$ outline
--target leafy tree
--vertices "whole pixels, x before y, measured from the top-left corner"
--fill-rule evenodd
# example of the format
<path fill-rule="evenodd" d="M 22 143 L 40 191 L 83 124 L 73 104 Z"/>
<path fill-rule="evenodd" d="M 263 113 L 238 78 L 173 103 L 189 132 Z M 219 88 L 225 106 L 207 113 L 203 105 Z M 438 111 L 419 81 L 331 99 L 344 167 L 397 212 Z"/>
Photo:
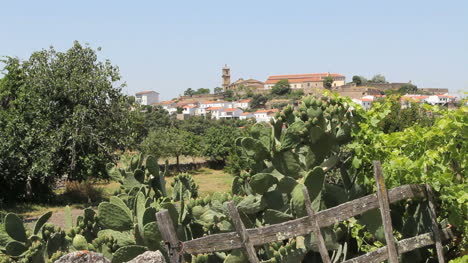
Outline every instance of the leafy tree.
<path fill-rule="evenodd" d="M 192 133 L 173 127 L 168 128 L 164 128 L 160 129 L 150 132 L 148 136 L 142 143 L 141 147 L 144 153 L 153 155 L 158 158 L 161 157 L 175 157 L 177 168 L 179 165 L 179 160 L 180 156 L 194 156 L 198 155 L 199 147 L 199 137 Z"/>
<path fill-rule="evenodd" d="M 356 86 L 360 86 L 362 83 L 361 77 L 356 75 L 352 77 L 352 82 L 356 84 Z"/>
<path fill-rule="evenodd" d="M 131 112 L 131 117 L 136 134 L 135 139 L 135 146 L 138 146 L 142 141 L 149 133 L 150 131 L 161 128 L 170 127 L 174 125 L 175 119 L 168 114 L 170 113 L 160 106 L 152 107 L 154 106 L 147 106 L 143 105 L 135 104 L 136 110 Z"/>
<path fill-rule="evenodd" d="M 126 147 L 131 141 L 132 127 L 128 109 L 131 105 L 126 96 L 122 95 L 119 70 L 108 61 L 99 63 L 95 50 L 75 42 L 72 48 L 64 52 L 59 52 L 52 48 L 33 53 L 29 59 L 25 61 L 10 57 L 4 60 L 4 77 L 0 86 L 0 169 L 0 198 L 8 198 L 9 200 L 37 198 L 48 193 L 54 179 L 66 175 L 72 180 L 81 180 L 91 176 L 97 177 L 106 176 L 106 163 L 116 160 L 115 151 Z"/>
<path fill-rule="evenodd" d="M 410 83 L 408 83 L 399 88 L 398 92 L 401 94 L 414 94 L 418 93 L 418 87 Z"/>
<path fill-rule="evenodd" d="M 230 98 L 233 98 L 234 94 L 233 90 L 225 90 L 223 96 L 224 94 L 224 97 L 226 100 Z"/>
<path fill-rule="evenodd" d="M 324 76 L 323 83 L 324 87 L 327 89 L 331 89 L 333 84 L 333 80 L 334 81 L 332 77 L 330 76 L 326 76 L 325 78 Z"/>
<path fill-rule="evenodd" d="M 288 80 L 286 79 L 278 81 L 272 88 L 271 93 L 271 94 L 276 95 L 282 95 L 290 93 L 291 91 L 290 85 Z"/>
<path fill-rule="evenodd" d="M 216 126 L 208 129 L 203 137 L 203 142 L 202 155 L 208 157 L 212 160 L 220 161 L 224 163 L 226 159 L 229 154 L 230 150 L 234 143 L 236 138 L 240 136 L 239 128 L 236 128 L 228 126 Z"/>
<path fill-rule="evenodd" d="M 427 127 L 433 125 L 434 121 L 434 117 L 429 115 L 426 109 L 420 105 L 416 103 L 412 103 L 410 107 L 406 108 L 402 108 L 400 104 L 397 96 L 392 96 L 387 99 L 387 103 L 392 106 L 390 106 L 391 111 L 381 121 L 380 126 L 383 132 L 386 133 L 399 132 L 404 130 L 415 125 L 419 125 L 422 127 Z"/>
<path fill-rule="evenodd" d="M 208 94 L 210 93 L 210 89 L 208 88 L 198 88 L 200 89 L 196 89 L 198 90 L 194 92 L 195 95 Z"/>
<path fill-rule="evenodd" d="M 384 76 L 380 74 L 377 74 L 372 77 L 372 79 L 368 82 L 375 83 L 389 83 L 386 80 L 385 76 Z"/>
<path fill-rule="evenodd" d="M 255 94 L 252 98 L 250 104 L 250 108 L 254 109 L 263 107 L 268 100 L 267 97 L 261 94 Z"/>
<path fill-rule="evenodd" d="M 196 91 L 192 90 L 194 89 L 189 88 L 188 89 L 184 91 L 184 96 L 190 96 L 190 97 L 194 95 L 195 93 L 196 95 Z"/>
<path fill-rule="evenodd" d="M 223 92 L 223 88 L 219 87 L 215 87 L 214 90 L 214 94 L 219 94 Z"/>

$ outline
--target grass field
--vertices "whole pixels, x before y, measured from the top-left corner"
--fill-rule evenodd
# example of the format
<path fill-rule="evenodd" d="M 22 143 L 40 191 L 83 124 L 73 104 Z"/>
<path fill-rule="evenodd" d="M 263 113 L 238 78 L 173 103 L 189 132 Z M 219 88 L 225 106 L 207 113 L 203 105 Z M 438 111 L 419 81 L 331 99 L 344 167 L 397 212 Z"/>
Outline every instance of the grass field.
<path fill-rule="evenodd" d="M 215 170 L 207 168 L 203 168 L 198 170 L 190 172 L 189 174 L 193 175 L 195 181 L 199 186 L 199 196 L 202 197 L 212 194 L 215 192 L 230 192 L 233 177 L 221 170 Z M 64 213 L 65 205 L 41 204 L 32 204 L 25 203 L 7 208 L 1 208 L 0 212 L 13 212 L 23 217 L 29 225 L 37 219 L 41 215 L 49 211 L 53 211 L 53 215 L 49 222 L 63 227 L 64 223 Z M 103 190 L 103 198 L 108 199 L 121 185 L 117 182 L 100 182 L 96 183 L 93 183 L 94 186 Z M 75 217 L 82 214 L 83 209 L 89 206 L 89 204 L 69 204 L 72 209 L 72 215 Z M 172 190 L 171 185 L 173 181 L 173 177 L 169 177 L 165 179 L 169 194 Z"/>
<path fill-rule="evenodd" d="M 190 172 L 189 174 L 193 175 L 194 180 L 199 186 L 199 196 L 203 197 L 211 194 L 215 192 L 230 192 L 232 183 L 233 177 L 221 170 L 215 170 L 207 168 L 203 168 L 198 170 Z M 169 187 L 173 181 L 173 177 L 168 177 L 166 183 Z"/>

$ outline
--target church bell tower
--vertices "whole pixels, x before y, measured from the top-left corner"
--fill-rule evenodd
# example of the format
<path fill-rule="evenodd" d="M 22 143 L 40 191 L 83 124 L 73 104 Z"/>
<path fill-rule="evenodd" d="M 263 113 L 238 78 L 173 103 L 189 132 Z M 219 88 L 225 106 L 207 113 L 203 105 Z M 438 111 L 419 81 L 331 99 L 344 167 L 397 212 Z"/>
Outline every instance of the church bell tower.
<path fill-rule="evenodd" d="M 222 75 L 223 81 L 222 88 L 223 86 L 223 91 L 225 91 L 227 90 L 229 85 L 230 85 L 230 68 L 225 65 L 222 70 Z"/>

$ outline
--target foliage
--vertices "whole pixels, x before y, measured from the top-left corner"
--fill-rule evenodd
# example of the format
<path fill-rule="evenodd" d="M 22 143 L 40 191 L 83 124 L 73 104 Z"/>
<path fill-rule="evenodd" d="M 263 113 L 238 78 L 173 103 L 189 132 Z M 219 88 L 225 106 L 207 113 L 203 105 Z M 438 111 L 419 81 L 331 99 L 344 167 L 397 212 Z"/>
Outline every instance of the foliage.
<path fill-rule="evenodd" d="M 210 89 L 206 88 L 200 88 L 196 90 L 194 90 L 190 88 L 188 88 L 188 89 L 184 91 L 184 96 L 190 96 L 197 95 L 208 94 L 210 93 Z"/>
<path fill-rule="evenodd" d="M 463 106 L 457 110 L 444 110 L 426 105 L 424 107 L 440 117 L 435 119 L 434 124 L 429 126 L 424 126 L 418 123 L 401 131 L 386 134 L 382 128 L 382 124 L 392 112 L 392 104 L 388 102 L 383 104 L 376 103 L 361 123 L 359 132 L 355 135 L 355 140 L 349 146 L 355 154 L 350 172 L 357 173 L 358 180 L 364 185 L 369 181 L 373 181 L 370 177 L 372 169 L 371 164 L 372 160 L 381 160 L 387 184 L 389 188 L 405 184 L 416 184 L 427 183 L 432 186 L 439 195 L 441 201 L 438 216 L 442 218 L 447 218 L 449 223 L 456 227 L 464 235 L 462 243 L 458 249 L 462 249 L 467 243 L 466 233 L 468 233 L 468 197 L 467 193 L 468 187 L 466 180 L 467 158 L 467 141 L 468 108 Z"/>
<path fill-rule="evenodd" d="M 271 94 L 276 95 L 283 95 L 287 94 L 291 92 L 291 87 L 290 89 L 289 81 L 286 79 L 282 80 L 281 80 L 274 84 L 274 85 L 271 90 Z"/>
<path fill-rule="evenodd" d="M 375 75 L 367 82 L 372 83 L 389 83 L 386 80 L 385 76 L 384 76 L 380 74 L 377 74 Z"/>
<path fill-rule="evenodd" d="M 102 201 L 104 194 L 104 190 L 101 188 L 95 187 L 91 182 L 87 181 L 80 182 L 74 181 L 69 181 L 71 182 L 66 182 L 65 186 L 65 190 L 61 197 L 66 199 L 67 203 L 85 203 L 89 204 Z"/>
<path fill-rule="evenodd" d="M 355 76 L 352 77 L 352 82 L 356 84 L 356 86 L 361 86 L 363 83 L 362 77 L 360 76 L 355 75 Z"/>
<path fill-rule="evenodd" d="M 259 108 L 263 107 L 268 100 L 268 98 L 261 94 L 255 94 L 252 98 L 250 103 L 250 107 L 253 109 Z"/>
<path fill-rule="evenodd" d="M 418 93 L 418 90 L 417 86 L 410 83 L 408 83 L 399 88 L 398 92 L 401 94 L 414 94 Z"/>
<path fill-rule="evenodd" d="M 4 59 L 4 76 L 0 86 L 0 160 L 0 199 L 19 200 L 42 198 L 50 192 L 50 187 L 55 178 L 67 175 L 70 180 L 82 180 L 90 176 L 97 177 L 105 177 L 105 164 L 116 159 L 115 150 L 125 148 L 131 141 L 132 126 L 130 122 L 127 98 L 120 92 L 123 85 L 119 83 L 120 77 L 118 69 L 108 61 L 99 62 L 95 50 L 75 42 L 72 48 L 64 52 L 59 52 L 52 48 L 33 53 L 26 62 L 15 58 Z"/>
<path fill-rule="evenodd" d="M 232 127 L 228 126 L 215 126 L 208 129 L 207 130 L 203 137 L 203 146 L 201 152 L 202 155 L 211 159 L 224 162 L 226 159 L 232 146 L 233 146 L 236 138 L 240 136 L 239 128 Z"/>
<path fill-rule="evenodd" d="M 223 88 L 219 87 L 215 87 L 214 90 L 214 94 L 219 94 L 223 92 Z"/>
<path fill-rule="evenodd" d="M 324 77 L 323 80 L 323 85 L 326 89 L 330 90 L 332 88 L 333 82 L 334 81 L 333 78 L 334 77 L 332 77 L 328 75 L 329 76 Z"/>
<path fill-rule="evenodd" d="M 149 106 L 134 104 L 136 108 L 135 110 L 130 112 L 132 123 L 134 130 L 135 134 L 133 138 L 134 139 L 133 146 L 138 146 L 142 142 L 145 137 L 147 137 L 150 131 L 162 128 L 173 126 L 176 122 L 174 118 L 170 116 L 166 110 L 160 106 Z"/>
<path fill-rule="evenodd" d="M 148 136 L 142 143 L 141 147 L 144 153 L 153 155 L 158 158 L 163 157 L 176 157 L 177 167 L 179 164 L 179 157 L 183 155 L 184 156 L 197 156 L 199 153 L 199 137 L 192 133 L 181 129 L 172 127 L 168 128 L 162 128 L 151 132 Z"/>
<path fill-rule="evenodd" d="M 399 132 L 404 130 L 416 124 L 422 126 L 420 127 L 425 127 L 433 125 L 435 116 L 433 116 L 433 112 L 429 111 L 423 106 L 417 103 L 412 103 L 408 108 L 402 108 L 399 102 L 399 97 L 389 97 L 384 101 L 390 108 L 390 112 L 383 118 L 379 124 L 380 129 L 385 133 Z"/>

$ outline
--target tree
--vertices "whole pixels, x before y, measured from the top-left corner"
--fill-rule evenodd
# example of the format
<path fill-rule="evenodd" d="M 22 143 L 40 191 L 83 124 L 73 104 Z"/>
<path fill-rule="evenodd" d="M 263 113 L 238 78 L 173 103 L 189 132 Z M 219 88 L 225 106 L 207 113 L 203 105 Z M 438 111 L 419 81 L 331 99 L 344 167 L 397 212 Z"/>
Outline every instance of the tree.
<path fill-rule="evenodd" d="M 162 157 L 175 157 L 177 167 L 179 167 L 179 160 L 180 156 L 193 156 L 198 154 L 199 142 L 199 137 L 192 133 L 173 127 L 168 128 L 164 128 L 160 129 L 150 132 L 148 136 L 142 143 L 141 147 L 144 153 L 153 155 L 157 158 Z"/>
<path fill-rule="evenodd" d="M 234 144 L 236 138 L 240 136 L 239 128 L 232 127 L 228 126 L 215 126 L 208 129 L 203 137 L 203 141 L 202 156 L 208 157 L 212 160 L 221 161 L 223 164 L 229 154 L 231 148 Z"/>
<path fill-rule="evenodd" d="M 410 83 L 408 83 L 399 88 L 398 92 L 403 95 L 404 94 L 414 94 L 418 93 L 418 87 Z"/>
<path fill-rule="evenodd" d="M 324 87 L 327 89 L 331 89 L 333 84 L 333 80 L 334 81 L 332 77 L 328 75 L 329 76 L 324 77 L 323 82 Z"/>
<path fill-rule="evenodd" d="M 192 97 L 195 93 L 196 95 L 196 91 L 192 90 L 194 89 L 189 88 L 188 89 L 184 91 L 184 96 L 188 96 Z"/>
<path fill-rule="evenodd" d="M 214 90 L 214 94 L 219 94 L 223 92 L 223 88 L 219 87 L 215 87 Z"/>
<path fill-rule="evenodd" d="M 198 90 L 194 92 L 195 95 L 208 94 L 210 93 L 210 89 L 208 88 L 198 88 L 200 89 L 196 89 Z"/>
<path fill-rule="evenodd" d="M 9 200 L 38 198 L 48 193 L 54 179 L 66 175 L 71 180 L 82 180 L 90 176 L 97 177 L 107 176 L 105 165 L 117 159 L 115 151 L 127 147 L 131 141 L 132 125 L 129 115 L 130 100 L 121 93 L 122 85 L 118 69 L 109 62 L 99 62 L 95 50 L 75 42 L 72 48 L 64 52 L 59 52 L 52 48 L 32 53 L 29 60 L 23 61 L 11 57 L 4 60 L 4 78 L 0 87 L 0 148 L 0 199 L 6 196 Z"/>
<path fill-rule="evenodd" d="M 255 94 L 252 98 L 250 104 L 250 108 L 254 109 L 263 107 L 268 100 L 267 97 L 261 94 Z"/>
<path fill-rule="evenodd" d="M 385 76 L 384 76 L 380 74 L 375 74 L 377 75 L 374 75 L 372 79 L 368 82 L 375 83 L 389 83 L 386 80 Z"/>
<path fill-rule="evenodd" d="M 271 94 L 278 95 L 282 95 L 290 93 L 291 89 L 289 83 L 290 82 L 286 79 L 278 81 L 272 88 L 271 93 Z"/>

